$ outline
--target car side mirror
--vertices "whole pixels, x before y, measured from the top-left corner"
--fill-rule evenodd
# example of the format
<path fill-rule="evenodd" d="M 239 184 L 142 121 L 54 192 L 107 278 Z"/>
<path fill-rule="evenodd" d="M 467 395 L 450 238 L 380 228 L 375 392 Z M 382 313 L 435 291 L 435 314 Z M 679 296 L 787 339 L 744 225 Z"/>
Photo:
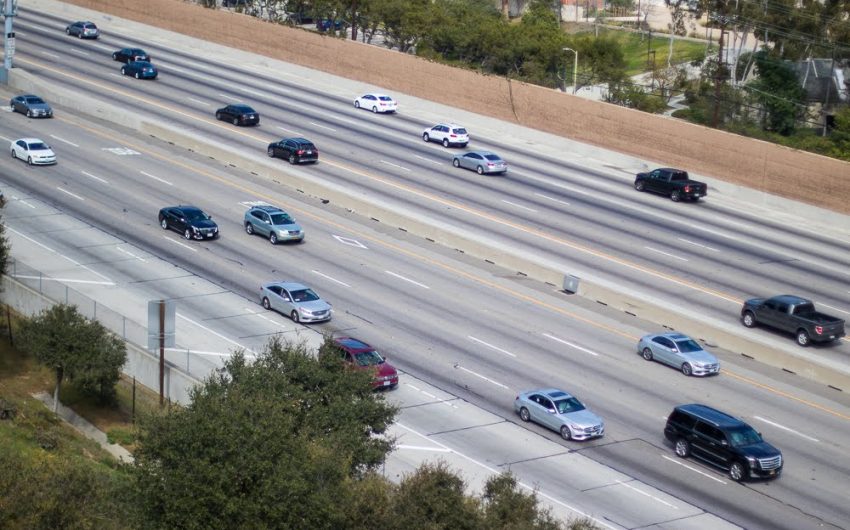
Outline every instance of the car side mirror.
<path fill-rule="evenodd" d="M 721 445 L 724 446 L 728 446 L 728 441 L 726 439 L 722 439 L 721 441 Z"/>
<path fill-rule="evenodd" d="M 282 297 L 284 301 L 290 302 L 290 298 L 288 296 L 284 295 Z"/>
<path fill-rule="evenodd" d="M 181 222 L 185 222 L 186 220 L 186 219 L 181 217 L 180 220 Z"/>
<path fill-rule="evenodd" d="M 269 224 L 271 224 L 271 221 L 269 220 L 264 220 L 264 223 Z"/>
<path fill-rule="evenodd" d="M 554 414 L 556 413 L 555 409 L 547 409 L 550 414 Z"/>

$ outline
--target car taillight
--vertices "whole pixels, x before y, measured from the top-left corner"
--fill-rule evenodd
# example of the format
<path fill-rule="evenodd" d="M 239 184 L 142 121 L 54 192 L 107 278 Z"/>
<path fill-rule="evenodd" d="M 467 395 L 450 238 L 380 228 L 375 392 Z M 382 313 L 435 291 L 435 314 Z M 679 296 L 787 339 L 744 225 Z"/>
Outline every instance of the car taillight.
<path fill-rule="evenodd" d="M 690 186 L 688 185 L 687 184 L 684 188 L 684 192 L 688 193 L 689 191 L 690 193 Z"/>
<path fill-rule="evenodd" d="M 458 136 L 455 134 L 450 134 L 451 139 L 452 138 L 456 138 Z"/>
<path fill-rule="evenodd" d="M 823 327 L 821 326 L 815 326 L 814 329 L 815 333 L 820 335 L 821 334 L 823 333 Z"/>
<path fill-rule="evenodd" d="M 301 155 L 305 152 L 301 149 L 300 149 L 296 151 L 297 156 L 298 155 Z"/>

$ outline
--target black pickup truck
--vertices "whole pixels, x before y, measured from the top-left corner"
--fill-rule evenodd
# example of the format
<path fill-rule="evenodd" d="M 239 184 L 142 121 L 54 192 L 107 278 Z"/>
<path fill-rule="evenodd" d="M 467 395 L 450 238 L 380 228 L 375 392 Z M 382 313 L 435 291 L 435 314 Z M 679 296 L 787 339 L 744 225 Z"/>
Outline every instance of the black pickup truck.
<path fill-rule="evenodd" d="M 756 298 L 745 301 L 741 312 L 742 322 L 747 327 L 753 327 L 760 324 L 795 334 L 798 345 L 806 346 L 813 342 L 828 342 L 839 339 L 845 335 L 844 320 L 821 313 L 816 311 L 813 303 L 809 300 L 791 295 L 781 295 L 770 298 Z"/>
<path fill-rule="evenodd" d="M 675 202 L 682 200 L 691 200 L 696 201 L 707 195 L 707 184 L 689 179 L 688 173 L 682 170 L 670 168 L 659 168 L 649 172 L 637 173 L 634 186 L 637 191 L 650 191 L 668 196 Z"/>

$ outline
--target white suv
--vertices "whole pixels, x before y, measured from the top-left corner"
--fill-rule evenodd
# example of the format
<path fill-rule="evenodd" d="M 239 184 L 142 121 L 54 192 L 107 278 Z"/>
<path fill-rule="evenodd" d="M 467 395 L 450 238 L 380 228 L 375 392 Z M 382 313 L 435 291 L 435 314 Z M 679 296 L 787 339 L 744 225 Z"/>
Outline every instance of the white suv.
<path fill-rule="evenodd" d="M 424 141 L 442 143 L 443 147 L 456 146 L 465 147 L 469 142 L 469 136 L 466 129 L 456 124 L 438 124 L 423 131 L 422 137 Z"/>

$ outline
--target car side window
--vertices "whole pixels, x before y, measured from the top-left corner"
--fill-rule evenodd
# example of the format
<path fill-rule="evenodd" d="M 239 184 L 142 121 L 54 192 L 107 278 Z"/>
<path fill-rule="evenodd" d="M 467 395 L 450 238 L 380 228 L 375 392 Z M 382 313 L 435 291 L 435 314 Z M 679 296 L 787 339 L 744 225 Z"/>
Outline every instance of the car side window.
<path fill-rule="evenodd" d="M 281 289 L 279 286 L 271 286 L 267 288 L 269 289 L 268 290 L 275 294 L 280 295 Z"/>
<path fill-rule="evenodd" d="M 695 418 L 687 414 L 677 411 L 673 413 L 671 420 L 673 422 L 688 430 L 692 430 L 696 422 Z"/>
<path fill-rule="evenodd" d="M 260 217 L 263 222 L 270 223 L 270 218 L 268 214 L 264 212 L 260 212 Z"/>
<path fill-rule="evenodd" d="M 768 309 L 775 310 L 776 308 L 776 303 L 773 301 L 772 301 L 769 300 L 764 303 L 764 307 Z"/>
<path fill-rule="evenodd" d="M 789 312 L 788 311 L 788 304 L 781 302 L 776 304 L 775 309 L 780 312 L 785 313 Z"/>
<path fill-rule="evenodd" d="M 550 411 L 554 411 L 555 409 L 554 405 L 549 399 L 545 398 L 541 398 L 541 405 L 545 408 Z"/>
<path fill-rule="evenodd" d="M 21 140 L 20 140 L 16 142 L 16 145 L 26 150 L 27 147 L 25 142 Z"/>
<path fill-rule="evenodd" d="M 719 443 L 724 437 L 721 431 L 715 427 L 699 421 L 696 426 L 695 431 L 712 440 Z"/>
<path fill-rule="evenodd" d="M 665 337 L 658 337 L 656 340 L 659 344 L 669 349 L 675 348 L 673 342 L 669 339 Z"/>

